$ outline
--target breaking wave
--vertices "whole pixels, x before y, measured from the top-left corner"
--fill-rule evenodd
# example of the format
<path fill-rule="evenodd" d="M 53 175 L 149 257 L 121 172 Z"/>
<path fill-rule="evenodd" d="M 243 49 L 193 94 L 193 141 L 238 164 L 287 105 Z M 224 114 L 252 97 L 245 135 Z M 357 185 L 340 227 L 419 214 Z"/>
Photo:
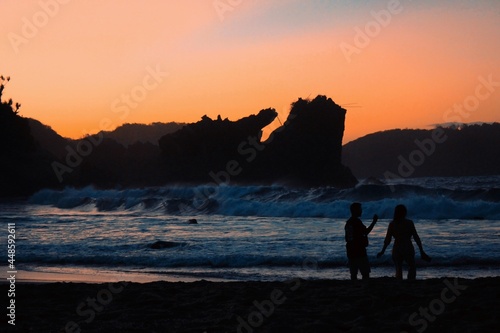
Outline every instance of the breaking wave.
<path fill-rule="evenodd" d="M 79 209 L 103 211 L 132 210 L 140 210 L 156 211 L 161 214 L 176 215 L 212 214 L 234 216 L 305 217 L 345 218 L 350 202 L 357 201 L 362 202 L 365 211 L 374 211 L 382 218 L 390 218 L 396 204 L 405 204 L 412 218 L 437 220 L 446 219 L 477 219 L 500 220 L 500 194 L 499 177 L 493 177 L 489 182 L 476 181 L 474 186 L 470 179 L 457 179 L 431 183 L 428 179 L 402 184 L 362 184 L 352 189 L 339 189 L 328 187 L 304 189 L 277 185 L 263 186 L 241 186 L 233 185 L 211 186 L 207 185 L 193 186 L 172 186 L 137 189 L 121 189 L 101 190 L 89 187 L 79 189 L 69 188 L 60 191 L 47 189 L 39 191 L 30 198 L 31 204 L 49 205 L 63 209 Z"/>

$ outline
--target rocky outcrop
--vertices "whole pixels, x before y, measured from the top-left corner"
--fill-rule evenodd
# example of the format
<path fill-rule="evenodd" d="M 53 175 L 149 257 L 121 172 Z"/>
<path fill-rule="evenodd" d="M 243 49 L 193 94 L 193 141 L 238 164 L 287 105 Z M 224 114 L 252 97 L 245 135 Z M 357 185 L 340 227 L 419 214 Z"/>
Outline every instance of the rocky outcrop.
<path fill-rule="evenodd" d="M 274 131 L 266 141 L 262 143 L 260 155 L 255 155 L 256 165 L 254 171 L 250 166 L 248 174 L 252 179 L 258 179 L 264 177 L 270 180 L 280 180 L 294 184 L 310 186 L 327 186 L 348 187 L 353 186 L 358 182 L 347 167 L 342 165 L 342 142 L 346 110 L 341 107 L 325 96 L 317 96 L 314 100 L 308 100 L 300 99 L 293 103 L 289 116 L 283 126 Z M 247 160 L 251 162 L 251 157 L 247 152 Z"/>
<path fill-rule="evenodd" d="M 238 147 L 241 143 L 246 141 L 248 137 L 255 137 L 260 140 L 262 129 L 273 121 L 277 115 L 275 109 L 266 109 L 261 111 L 256 115 L 252 115 L 233 122 L 227 119 L 222 120 L 220 115 L 215 121 L 205 115 L 200 122 L 186 125 L 177 132 L 163 136 L 159 141 L 160 148 L 165 159 L 166 171 L 171 181 L 188 182 L 204 182 L 212 180 L 211 173 L 225 169 L 228 163 L 239 159 Z"/>
<path fill-rule="evenodd" d="M 200 122 L 188 125 L 175 133 L 160 138 L 160 147 L 168 165 L 166 172 L 170 174 L 173 180 L 224 183 L 272 183 L 277 182 L 294 185 L 315 186 L 324 186 L 328 185 L 346 187 L 355 185 L 357 181 L 349 170 L 341 164 L 342 141 L 346 111 L 325 96 L 318 96 L 313 101 L 300 99 L 293 104 L 287 120 L 283 126 L 274 131 L 266 141 L 261 141 L 261 130 L 273 120 L 277 114 L 273 109 L 262 110 L 259 114 L 233 122 L 221 119 L 213 120 L 205 116 Z"/>
<path fill-rule="evenodd" d="M 119 142 L 106 136 L 103 132 L 77 140 L 63 138 L 50 128 L 35 120 L 20 117 L 10 102 L 0 102 L 0 154 L 3 160 L 0 166 L 1 196 L 8 197 L 29 195 L 44 187 L 59 188 L 67 186 L 85 186 L 92 185 L 102 188 L 156 186 L 169 183 L 262 184 L 278 183 L 303 186 L 333 186 L 344 187 L 353 186 L 357 181 L 348 169 L 341 163 L 345 110 L 325 96 L 319 96 L 312 100 L 300 99 L 293 103 L 288 120 L 265 141 L 261 139 L 263 128 L 270 124 L 277 116 L 275 109 L 265 109 L 256 114 L 234 121 L 219 117 L 213 120 L 205 115 L 199 122 L 183 126 L 173 123 L 165 129 L 172 130 L 172 126 L 180 126 L 177 131 L 162 136 L 156 145 L 150 142 Z M 155 130 L 152 137 L 157 136 L 158 126 L 148 127 L 129 125 L 114 133 L 121 137 L 123 133 L 131 133 L 137 130 L 137 137 L 145 138 L 149 136 L 148 128 Z"/>

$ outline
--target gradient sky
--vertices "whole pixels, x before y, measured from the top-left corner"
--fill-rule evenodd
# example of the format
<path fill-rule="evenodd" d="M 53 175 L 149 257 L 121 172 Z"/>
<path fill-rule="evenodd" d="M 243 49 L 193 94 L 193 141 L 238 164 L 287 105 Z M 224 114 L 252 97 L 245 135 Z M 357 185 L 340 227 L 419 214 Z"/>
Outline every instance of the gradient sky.
<path fill-rule="evenodd" d="M 344 143 L 376 131 L 397 128 L 427 128 L 431 125 L 448 121 L 485 122 L 500 121 L 500 0 L 463 1 L 419 1 L 403 0 L 377 1 L 219 0 L 148 1 L 116 0 L 0 0 L 0 74 L 12 76 L 3 96 L 22 103 L 21 115 L 38 119 L 66 137 L 77 138 L 104 128 L 112 129 L 123 123 L 180 122 L 196 122 L 205 114 L 213 118 L 219 115 L 235 120 L 269 107 L 277 110 L 282 121 L 287 117 L 290 104 L 298 98 L 313 98 L 319 94 L 326 95 L 347 109 Z M 152 70 L 161 72 L 156 81 L 151 76 Z M 279 125 L 276 121 L 268 127 L 273 130 Z"/>

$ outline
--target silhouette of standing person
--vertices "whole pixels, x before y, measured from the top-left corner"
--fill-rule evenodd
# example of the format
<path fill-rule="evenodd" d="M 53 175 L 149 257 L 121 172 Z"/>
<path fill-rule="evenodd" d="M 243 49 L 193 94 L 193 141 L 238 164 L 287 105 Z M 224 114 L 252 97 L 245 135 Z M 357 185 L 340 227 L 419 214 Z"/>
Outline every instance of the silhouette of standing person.
<path fill-rule="evenodd" d="M 345 225 L 345 231 L 346 249 L 349 265 L 351 280 L 357 280 L 358 270 L 361 274 L 364 281 L 369 278 L 370 268 L 366 250 L 368 243 L 368 235 L 371 231 L 378 220 L 378 216 L 374 215 L 372 222 L 368 228 L 364 225 L 360 219 L 362 212 L 362 207 L 360 203 L 355 202 L 350 205 L 351 216 L 347 221 Z"/>
<path fill-rule="evenodd" d="M 421 258 L 424 260 L 429 261 L 432 259 L 424 252 L 420 238 L 417 233 L 413 221 L 406 219 L 407 211 L 406 207 L 403 205 L 398 205 L 395 208 L 393 221 L 390 222 L 381 252 L 377 253 L 377 258 L 381 257 L 390 243 L 393 237 L 395 239 L 392 252 L 392 256 L 396 270 L 396 278 L 401 280 L 402 278 L 403 262 L 406 261 L 409 267 L 407 278 L 413 281 L 416 277 L 415 251 L 411 240 L 412 236 L 420 250 Z"/>

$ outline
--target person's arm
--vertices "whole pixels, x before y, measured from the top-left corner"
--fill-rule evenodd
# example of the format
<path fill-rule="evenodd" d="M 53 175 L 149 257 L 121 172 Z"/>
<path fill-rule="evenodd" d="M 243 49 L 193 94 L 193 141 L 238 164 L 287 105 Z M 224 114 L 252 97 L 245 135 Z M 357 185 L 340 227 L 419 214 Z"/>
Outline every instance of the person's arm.
<path fill-rule="evenodd" d="M 386 249 L 391 242 L 392 238 L 392 223 L 390 223 L 387 230 L 386 236 L 384 240 L 384 244 L 382 250 L 377 254 L 377 258 L 381 257 L 385 252 Z"/>
<path fill-rule="evenodd" d="M 378 220 L 378 216 L 376 214 L 373 216 L 373 220 L 372 222 L 366 230 L 366 235 L 367 235 L 371 232 L 375 225 Z"/>
<path fill-rule="evenodd" d="M 412 232 L 413 239 L 414 239 L 416 243 L 419 248 L 421 256 L 422 259 L 426 261 L 431 261 L 431 258 L 424 252 L 422 243 L 420 238 L 417 232 L 413 222 L 411 222 Z"/>

